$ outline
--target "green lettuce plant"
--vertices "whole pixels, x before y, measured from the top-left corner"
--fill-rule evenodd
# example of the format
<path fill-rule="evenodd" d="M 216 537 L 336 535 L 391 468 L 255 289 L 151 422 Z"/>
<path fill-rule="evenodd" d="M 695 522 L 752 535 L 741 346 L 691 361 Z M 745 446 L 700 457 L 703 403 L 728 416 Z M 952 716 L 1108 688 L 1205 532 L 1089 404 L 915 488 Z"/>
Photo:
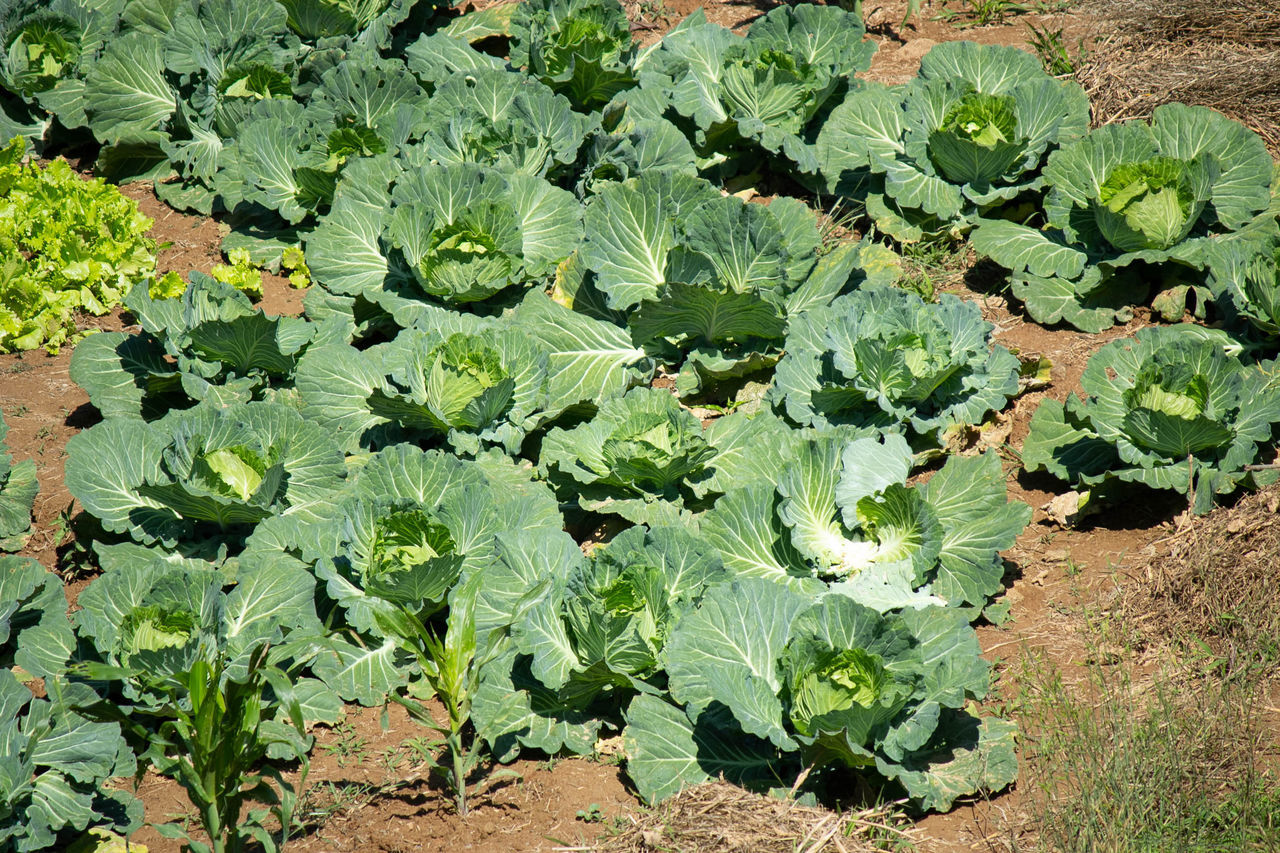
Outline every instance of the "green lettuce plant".
<path fill-rule="evenodd" d="M 34 163 L 22 164 L 23 142 L 16 138 L 0 149 L 0 353 L 44 347 L 52 352 L 79 338 L 76 313 L 105 314 L 118 304 L 134 283 L 154 274 L 156 245 L 145 236 L 153 222 L 139 212 L 137 204 L 100 179 L 84 180 L 73 173 L 65 161 L 57 160 L 44 167 Z"/>

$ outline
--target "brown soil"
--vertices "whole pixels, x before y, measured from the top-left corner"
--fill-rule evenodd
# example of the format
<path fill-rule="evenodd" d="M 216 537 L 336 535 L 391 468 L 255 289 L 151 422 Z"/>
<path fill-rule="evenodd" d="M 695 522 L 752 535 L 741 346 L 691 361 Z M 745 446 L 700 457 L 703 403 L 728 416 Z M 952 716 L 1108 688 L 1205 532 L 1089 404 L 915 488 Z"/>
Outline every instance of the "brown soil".
<path fill-rule="evenodd" d="M 515 776 L 499 780 L 482 793 L 472 795 L 468 818 L 458 817 L 451 794 L 432 777 L 407 742 L 430 734 L 397 705 L 388 710 L 388 728 L 382 728 L 381 709 L 351 707 L 338 727 L 317 726 L 303 817 L 310 828 L 309 834 L 289 842 L 285 849 L 299 853 L 383 851 L 387 853 L 422 853 L 542 851 L 589 846 L 617 826 L 636 805 L 616 764 L 570 759 L 547 761 L 520 760 L 507 767 Z M 176 782 L 148 773 L 137 793 L 147 804 L 149 821 L 195 819 L 188 801 Z M 178 850 L 178 845 L 147 826 L 133 837 L 153 853 Z"/>
<path fill-rule="evenodd" d="M 393 707 L 388 731 L 381 728 L 378 710 L 351 708 L 341 727 L 319 727 L 311 774 L 310 816 L 316 829 L 287 849 L 317 853 L 321 851 L 585 851 L 595 849 L 603 834 L 622 833 L 611 849 L 773 850 L 736 834 L 734 843 L 692 839 L 687 846 L 665 847 L 670 837 L 643 834 L 678 825 L 668 812 L 644 813 L 613 764 L 576 760 L 515 763 L 520 780 L 497 783 L 465 821 L 455 814 L 447 796 L 413 761 L 404 741 L 426 733 Z M 1016 689 L 1011 665 L 1026 648 L 1040 651 L 1057 665 L 1077 674 L 1089 655 L 1078 618 L 1081 601 L 1105 601 L 1143 613 L 1194 615 L 1187 583 L 1173 571 L 1187 548 L 1218 541 L 1221 530 L 1211 528 L 1193 546 L 1173 524 L 1182 508 L 1175 499 L 1126 506 L 1079 529 L 1063 529 L 1050 521 L 1044 508 L 1061 484 L 1021 473 L 1010 460 L 1009 495 L 1034 507 L 1034 520 L 1007 555 L 1011 622 L 978 628 L 984 652 L 995 661 L 999 678 L 993 702 Z M 36 533 L 23 551 L 74 579 L 60 516 L 75 509 L 61 479 L 67 439 L 97 420 L 85 394 L 69 380 L 70 347 L 54 357 L 41 352 L 0 356 L 0 405 L 11 428 L 7 444 L 18 458 L 35 458 L 42 487 L 35 507 Z M 1044 328 L 1024 322 L 980 268 L 947 288 L 980 301 L 1001 343 L 1026 355 L 1043 355 L 1053 362 L 1051 387 L 1019 398 L 1007 416 L 1008 443 L 1017 453 L 1039 399 L 1062 399 L 1076 388 L 1088 357 L 1109 340 L 1130 334 L 1147 322 L 1144 316 L 1100 336 Z M 922 56 L 937 42 L 962 39 L 1026 48 L 1027 23 L 1062 28 L 1071 40 L 1094 32 L 1096 23 L 1082 14 L 1012 16 L 1001 26 L 962 29 L 931 19 L 944 4 L 926 1 L 921 15 L 901 27 L 905 0 L 866 1 L 869 28 L 880 47 L 868 78 L 897 83 L 913 75 Z M 920 851 L 993 850 L 1013 833 L 1023 794 L 1017 785 L 1010 792 L 958 805 L 951 813 L 924 818 L 912 829 Z M 175 213 L 156 200 L 145 184 L 124 188 L 156 222 L 151 236 L 168 246 L 160 253 L 160 270 L 203 271 L 220 262 L 220 226 L 212 220 Z M 704 7 L 709 19 L 740 31 L 772 6 L 766 1 L 697 3 L 691 0 L 631 4 L 638 39 L 649 44 L 690 11 Z M 682 798 L 687 819 L 676 828 L 699 830 L 699 824 L 741 829 L 762 812 L 743 809 L 743 798 L 720 791 Z M 187 815 L 189 805 L 174 782 L 148 775 L 139 789 L 152 822 Z M 263 307 L 274 313 L 297 313 L 302 295 L 277 276 L 266 277 Z M 1222 590 L 1229 596 L 1274 597 L 1274 572 Z M 174 853 L 180 846 L 147 828 L 136 837 L 154 853 Z M 851 851 L 854 844 L 839 833 L 822 843 L 793 849 Z M 104 329 L 124 329 L 127 317 L 118 312 L 90 323 Z M 1275 516 L 1271 497 L 1247 510 Z M 1227 551 L 1237 549 L 1237 540 L 1226 538 Z M 69 585 L 72 598 L 85 580 Z"/>

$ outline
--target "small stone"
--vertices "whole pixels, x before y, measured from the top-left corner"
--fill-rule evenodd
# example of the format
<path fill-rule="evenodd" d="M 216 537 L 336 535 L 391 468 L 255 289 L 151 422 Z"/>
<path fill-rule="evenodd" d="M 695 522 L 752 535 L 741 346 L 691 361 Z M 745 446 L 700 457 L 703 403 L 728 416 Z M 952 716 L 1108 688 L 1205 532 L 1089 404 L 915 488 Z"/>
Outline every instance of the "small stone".
<path fill-rule="evenodd" d="M 665 848 L 664 832 L 659 830 L 645 830 L 641 832 L 641 838 L 642 842 L 645 847 L 657 850 Z"/>
<path fill-rule="evenodd" d="M 1069 557 L 1069 552 L 1065 549 L 1053 549 L 1044 552 L 1044 560 L 1047 562 L 1065 562 Z"/>

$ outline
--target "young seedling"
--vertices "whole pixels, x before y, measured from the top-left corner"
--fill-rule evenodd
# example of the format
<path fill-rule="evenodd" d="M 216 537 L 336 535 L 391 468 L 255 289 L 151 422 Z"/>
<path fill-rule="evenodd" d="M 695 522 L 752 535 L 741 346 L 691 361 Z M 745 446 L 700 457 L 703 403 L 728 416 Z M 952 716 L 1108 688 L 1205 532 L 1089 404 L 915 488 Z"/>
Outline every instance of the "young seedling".
<path fill-rule="evenodd" d="M 377 615 L 379 627 L 404 650 L 415 657 L 426 681 L 447 712 L 447 723 L 437 722 L 425 701 L 413 696 L 392 693 L 390 698 L 405 708 L 414 719 L 440 735 L 439 740 L 414 740 L 410 745 L 424 757 L 431 768 L 443 776 L 453 793 L 458 814 L 464 817 L 469 813 L 468 780 L 485 757 L 469 729 L 472 701 L 479 688 L 483 667 L 506 649 L 506 630 L 497 629 L 487 638 L 483 649 L 478 645 L 474 610 L 482 576 L 477 573 L 453 589 L 444 636 L 426 625 L 413 609 L 403 604 Z M 504 770 L 489 775 L 477 785 L 477 793 L 497 780 L 517 776 L 514 771 Z M 531 592 L 522 600 L 526 603 L 533 601 Z"/>
<path fill-rule="evenodd" d="M 106 700 L 78 710 L 90 717 L 119 723 L 128 738 L 146 745 L 139 771 L 150 763 L 160 772 L 174 777 L 185 790 L 199 816 L 199 825 L 208 842 L 195 839 L 182 825 L 170 823 L 154 826 L 162 836 L 181 840 L 189 853 L 239 853 L 256 845 L 268 853 L 282 849 L 293 829 L 299 791 L 305 784 L 310 764 L 305 750 L 296 746 L 308 741 L 300 705 L 293 695 L 291 677 L 269 661 L 267 644 L 251 651 L 244 673 L 232 674 L 232 661 L 222 652 L 198 659 L 185 671 L 158 677 L 139 668 L 84 664 L 80 671 L 93 680 L 130 681 L 167 699 L 150 709 L 135 708 L 131 713 Z M 297 786 L 285 779 L 280 769 L 266 762 L 272 744 L 289 744 L 301 766 Z M 274 732 L 271 724 L 277 707 L 284 708 L 289 724 Z M 265 824 L 272 816 L 280 827 L 274 834 Z M 249 803 L 265 803 L 267 808 L 245 810 Z M 266 699 L 268 687 L 275 695 L 275 703 Z"/>

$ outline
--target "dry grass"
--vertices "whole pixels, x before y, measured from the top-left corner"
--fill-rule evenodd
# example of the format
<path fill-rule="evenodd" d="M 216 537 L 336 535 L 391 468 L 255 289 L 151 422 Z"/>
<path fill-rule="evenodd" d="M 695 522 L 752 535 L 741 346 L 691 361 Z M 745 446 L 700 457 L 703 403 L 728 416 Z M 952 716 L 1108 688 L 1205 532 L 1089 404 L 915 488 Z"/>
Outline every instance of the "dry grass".
<path fill-rule="evenodd" d="M 1242 498 L 1234 507 L 1221 509 L 1180 529 L 1158 545 L 1158 552 L 1131 583 L 1125 584 L 1116 612 L 1123 622 L 1132 627 L 1142 641 L 1152 645 L 1193 642 L 1224 661 L 1230 671 L 1251 663 L 1261 667 L 1266 675 L 1280 677 L 1280 489 L 1274 488 Z"/>
<path fill-rule="evenodd" d="M 616 836 L 591 849 L 600 853 L 807 853 L 859 853 L 867 851 L 902 849 L 914 840 L 915 833 L 898 813 L 887 807 L 840 815 L 824 809 L 809 807 L 748 792 L 722 781 L 691 788 L 636 819 Z"/>
<path fill-rule="evenodd" d="M 1130 32 L 1145 35 L 1148 39 L 1169 42 L 1203 43 L 1209 41 L 1250 46 L 1280 48 L 1280 6 L 1272 2 L 1253 0 L 1092 0 L 1084 5 L 1089 11 L 1121 24 Z"/>
<path fill-rule="evenodd" d="M 1149 116 L 1157 106 L 1175 101 L 1214 108 L 1256 130 L 1275 154 L 1280 155 L 1280 4 L 1241 0 L 1094 0 L 1087 8 L 1105 21 L 1109 36 L 1093 44 L 1077 76 L 1093 102 L 1095 125 Z"/>

